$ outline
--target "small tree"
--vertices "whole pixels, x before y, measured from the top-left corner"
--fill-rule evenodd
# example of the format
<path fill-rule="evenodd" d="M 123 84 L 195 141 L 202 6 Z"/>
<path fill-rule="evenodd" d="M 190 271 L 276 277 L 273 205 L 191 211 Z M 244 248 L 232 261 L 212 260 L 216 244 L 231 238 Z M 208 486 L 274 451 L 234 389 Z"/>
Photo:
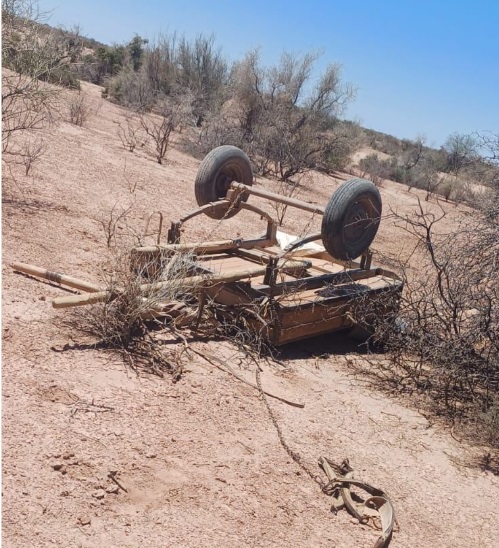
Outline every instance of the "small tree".
<path fill-rule="evenodd" d="M 315 87 L 308 86 L 314 64 L 318 57 L 314 52 L 298 57 L 285 52 L 276 66 L 267 68 L 261 66 L 258 51 L 252 51 L 234 68 L 232 80 L 237 111 L 236 120 L 242 131 L 244 146 L 257 165 L 262 165 L 262 173 L 272 175 L 285 181 L 296 175 L 320 167 L 325 170 L 334 169 L 335 153 L 338 135 L 337 129 L 340 124 L 337 117 L 355 94 L 351 85 L 340 82 L 340 65 L 332 64 L 328 66 Z"/>
<path fill-rule="evenodd" d="M 426 191 L 425 201 L 428 201 L 432 195 L 436 193 L 442 181 L 442 176 L 438 169 L 438 166 L 432 157 L 426 157 L 424 161 L 420 164 L 414 174 L 415 186 Z"/>
<path fill-rule="evenodd" d="M 143 114 L 140 119 L 141 125 L 145 133 L 150 139 L 154 147 L 154 153 L 159 164 L 163 163 L 165 157 L 170 144 L 171 135 L 174 130 L 182 125 L 189 116 L 190 111 L 189 104 L 189 99 L 178 97 L 174 100 L 170 99 L 163 99 L 157 110 L 157 114 Z"/>
<path fill-rule="evenodd" d="M 456 175 L 464 168 L 473 164 L 477 158 L 477 141 L 475 137 L 471 135 L 466 135 L 455 133 L 449 136 L 443 148 L 447 154 L 447 162 L 446 171 L 447 171 Z"/>
<path fill-rule="evenodd" d="M 130 60 L 133 71 L 137 72 L 141 68 L 145 51 L 143 46 L 149 43 L 147 39 L 142 38 L 136 34 L 127 46 L 128 53 L 130 57 Z"/>

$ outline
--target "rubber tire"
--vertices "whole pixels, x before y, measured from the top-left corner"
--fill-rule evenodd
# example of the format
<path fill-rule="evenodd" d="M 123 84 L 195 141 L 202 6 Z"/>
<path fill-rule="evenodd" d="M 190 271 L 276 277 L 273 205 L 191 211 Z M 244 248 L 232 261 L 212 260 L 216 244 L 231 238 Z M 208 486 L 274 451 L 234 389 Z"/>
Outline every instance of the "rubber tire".
<path fill-rule="evenodd" d="M 240 149 L 234 146 L 228 145 L 222 145 L 210 151 L 203 160 L 199 168 L 195 181 L 195 197 L 199 206 L 201 206 L 224 199 L 232 181 L 236 181 L 251 186 L 253 181 L 253 174 L 251 164 L 247 155 Z M 229 212 L 221 210 L 215 211 L 207 211 L 206 214 L 213 219 L 218 219 L 227 218 L 236 214 L 239 210 L 235 209 Z M 242 199 L 246 202 L 248 195 L 243 194 Z"/>
<path fill-rule="evenodd" d="M 382 210 L 381 196 L 377 187 L 370 181 L 363 179 L 351 179 L 342 185 L 335 191 L 326 207 L 322 222 L 322 239 L 324 247 L 332 257 L 342 260 L 352 260 L 358 257 L 369 248 L 377 232 L 379 226 Z M 352 223 L 360 217 L 361 223 L 356 228 Z"/>

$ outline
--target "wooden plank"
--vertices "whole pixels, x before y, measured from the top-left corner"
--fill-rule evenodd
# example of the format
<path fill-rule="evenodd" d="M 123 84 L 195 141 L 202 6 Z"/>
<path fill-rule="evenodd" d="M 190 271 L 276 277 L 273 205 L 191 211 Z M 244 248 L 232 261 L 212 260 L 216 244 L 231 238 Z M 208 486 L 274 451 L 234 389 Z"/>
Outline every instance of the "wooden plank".
<path fill-rule="evenodd" d="M 345 316 L 336 316 L 324 321 L 302 324 L 284 329 L 282 329 L 272 332 L 273 344 L 280 345 L 295 341 L 304 339 L 323 334 L 332 332 L 349 327 L 353 325 Z"/>
<path fill-rule="evenodd" d="M 376 269 L 366 270 L 360 269 L 356 269 L 336 273 L 305 277 L 281 283 L 276 285 L 273 290 L 274 295 L 281 295 L 284 293 L 295 293 L 300 290 L 304 291 L 310 289 L 314 289 L 323 287 L 328 284 L 338 283 L 345 283 L 370 277 L 377 274 Z"/>
<path fill-rule="evenodd" d="M 265 237 L 246 240 L 223 240 L 206 242 L 177 244 L 171 244 L 135 247 L 131 252 L 135 254 L 158 254 L 165 253 L 186 252 L 191 251 L 200 255 L 239 249 L 251 249 L 257 246 L 264 247 L 271 242 Z"/>

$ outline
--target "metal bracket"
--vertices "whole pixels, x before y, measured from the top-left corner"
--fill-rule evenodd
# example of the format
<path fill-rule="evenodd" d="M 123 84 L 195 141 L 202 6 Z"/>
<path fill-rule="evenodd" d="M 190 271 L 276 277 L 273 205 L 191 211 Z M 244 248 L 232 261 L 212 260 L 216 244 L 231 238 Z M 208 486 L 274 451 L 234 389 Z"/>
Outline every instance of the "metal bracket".
<path fill-rule="evenodd" d="M 372 257 L 372 253 L 368 248 L 361 257 L 360 266 L 361 269 L 368 270 L 371 268 Z"/>
<path fill-rule="evenodd" d="M 182 223 L 180 221 L 178 222 L 173 222 L 171 223 L 171 227 L 168 231 L 167 240 L 168 244 L 176 244 L 180 242 L 181 230 Z"/>
<path fill-rule="evenodd" d="M 265 271 L 264 280 L 264 285 L 270 286 L 274 286 L 276 282 L 278 270 L 277 268 L 279 257 L 275 256 L 273 257 L 269 257 L 269 261 Z"/>

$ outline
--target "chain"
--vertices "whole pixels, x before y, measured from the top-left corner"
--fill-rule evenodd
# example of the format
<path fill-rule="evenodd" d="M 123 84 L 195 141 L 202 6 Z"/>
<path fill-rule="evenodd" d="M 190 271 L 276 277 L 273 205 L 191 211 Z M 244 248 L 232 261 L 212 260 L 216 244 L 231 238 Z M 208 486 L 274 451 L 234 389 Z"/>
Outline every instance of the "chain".
<path fill-rule="evenodd" d="M 277 432 L 280 443 L 290 457 L 313 481 L 319 485 L 322 490 L 326 486 L 325 482 L 321 480 L 319 476 L 315 475 L 308 466 L 308 465 L 304 463 L 300 455 L 292 450 L 285 439 L 283 433 L 275 415 L 269 403 L 261 383 L 261 371 L 258 363 L 256 366 L 256 380 L 260 395 L 266 407 L 272 422 Z"/>

